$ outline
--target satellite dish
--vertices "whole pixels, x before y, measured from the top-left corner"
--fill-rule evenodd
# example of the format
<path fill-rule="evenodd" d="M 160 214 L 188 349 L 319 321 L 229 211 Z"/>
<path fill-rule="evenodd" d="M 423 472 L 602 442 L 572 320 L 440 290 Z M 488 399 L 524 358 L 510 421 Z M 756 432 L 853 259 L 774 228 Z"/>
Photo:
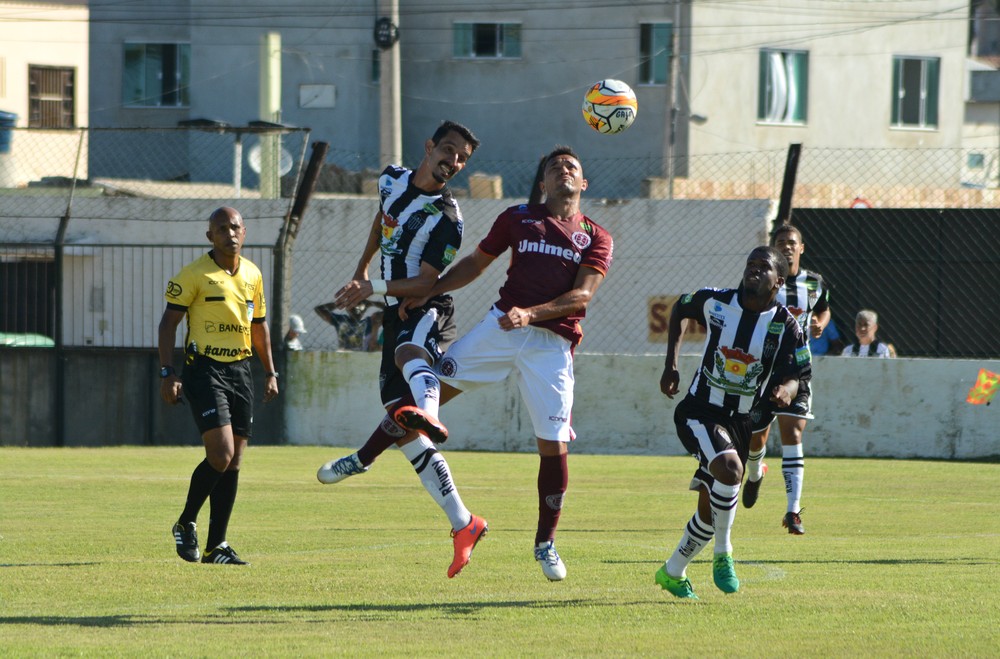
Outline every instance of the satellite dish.
<path fill-rule="evenodd" d="M 255 173 L 261 174 L 261 148 L 260 144 L 256 144 L 248 151 L 247 160 L 250 167 Z M 290 172 L 294 163 L 291 154 L 281 147 L 278 162 L 279 175 L 284 176 Z"/>

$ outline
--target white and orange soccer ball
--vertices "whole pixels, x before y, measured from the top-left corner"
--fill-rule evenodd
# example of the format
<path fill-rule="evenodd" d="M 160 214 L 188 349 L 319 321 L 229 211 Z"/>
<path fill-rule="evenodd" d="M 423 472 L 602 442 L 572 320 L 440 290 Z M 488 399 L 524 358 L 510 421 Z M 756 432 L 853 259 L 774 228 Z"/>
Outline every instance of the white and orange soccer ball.
<path fill-rule="evenodd" d="M 635 93 L 626 83 L 613 79 L 605 79 L 596 83 L 587 90 L 582 107 L 583 115 L 588 125 L 598 132 L 605 134 L 613 134 L 622 132 L 632 125 L 637 115 L 637 101 Z"/>

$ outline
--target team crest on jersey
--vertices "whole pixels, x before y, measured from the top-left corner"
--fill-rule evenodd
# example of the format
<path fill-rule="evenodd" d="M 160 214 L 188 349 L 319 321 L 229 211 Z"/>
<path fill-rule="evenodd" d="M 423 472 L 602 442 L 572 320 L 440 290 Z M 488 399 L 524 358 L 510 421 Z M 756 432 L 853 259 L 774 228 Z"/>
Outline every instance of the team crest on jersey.
<path fill-rule="evenodd" d="M 591 244 L 592 240 L 589 234 L 580 231 L 576 231 L 571 236 L 571 240 L 575 246 L 582 250 L 588 248 Z"/>
<path fill-rule="evenodd" d="M 763 371 L 763 366 L 757 358 L 739 349 L 721 345 L 716 351 L 714 357 L 715 370 L 703 369 L 704 375 L 711 386 L 719 388 L 728 393 L 752 397 L 755 393 L 757 380 Z"/>

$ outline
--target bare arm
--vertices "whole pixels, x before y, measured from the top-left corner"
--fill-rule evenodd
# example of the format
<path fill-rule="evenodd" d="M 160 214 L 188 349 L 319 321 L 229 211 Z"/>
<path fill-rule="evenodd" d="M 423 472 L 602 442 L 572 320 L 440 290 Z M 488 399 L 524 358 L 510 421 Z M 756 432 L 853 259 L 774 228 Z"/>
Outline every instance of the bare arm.
<path fill-rule="evenodd" d="M 499 325 L 503 330 L 508 330 L 547 320 L 564 317 L 584 312 L 593 298 L 605 275 L 597 269 L 587 266 L 582 266 L 578 273 L 572 289 L 552 300 L 541 304 L 526 308 L 514 307 L 499 319 Z"/>
<path fill-rule="evenodd" d="M 797 394 L 799 387 L 799 378 L 791 378 L 786 380 L 780 385 L 775 386 L 770 393 L 770 400 L 780 408 L 788 407 Z"/>
<path fill-rule="evenodd" d="M 263 366 L 266 373 L 274 373 L 275 369 L 271 349 L 269 328 L 267 322 L 252 322 L 250 327 L 251 333 L 251 342 Z M 278 394 L 277 377 L 265 377 L 265 389 L 263 399 L 264 403 L 271 402 Z"/>
<path fill-rule="evenodd" d="M 477 248 L 474 252 L 464 257 L 449 268 L 441 278 L 436 278 L 428 292 L 422 295 L 411 295 L 400 304 L 399 314 L 404 320 L 407 316 L 406 310 L 424 305 L 430 297 L 443 294 L 463 287 L 477 278 L 496 259 Z"/>
<path fill-rule="evenodd" d="M 831 313 L 829 307 L 822 311 L 812 314 L 809 327 L 810 335 L 814 338 L 819 338 L 830 321 Z"/>
<path fill-rule="evenodd" d="M 159 324 L 158 333 L 158 350 L 161 366 L 168 366 L 173 368 L 174 347 L 176 342 L 176 331 L 186 312 L 167 307 L 164 311 Z M 161 397 L 167 404 L 175 405 L 181 402 L 182 386 L 180 379 L 175 373 L 161 379 L 160 386 Z"/>
<path fill-rule="evenodd" d="M 678 302 L 673 307 L 668 324 L 667 350 L 664 368 L 660 382 L 661 392 L 669 398 L 673 398 L 679 392 L 679 380 L 678 357 L 683 331 L 683 319 L 680 312 Z"/>
<path fill-rule="evenodd" d="M 334 303 L 337 308 L 342 309 L 354 307 L 375 294 L 374 288 L 367 274 L 373 258 L 378 251 L 381 237 L 381 211 L 374 220 L 365 248 L 354 275 L 354 279 L 337 291 Z M 401 298 L 417 297 L 418 298 L 429 297 L 440 273 L 438 269 L 426 263 L 422 263 L 419 273 L 414 277 L 386 281 L 386 295 Z"/>

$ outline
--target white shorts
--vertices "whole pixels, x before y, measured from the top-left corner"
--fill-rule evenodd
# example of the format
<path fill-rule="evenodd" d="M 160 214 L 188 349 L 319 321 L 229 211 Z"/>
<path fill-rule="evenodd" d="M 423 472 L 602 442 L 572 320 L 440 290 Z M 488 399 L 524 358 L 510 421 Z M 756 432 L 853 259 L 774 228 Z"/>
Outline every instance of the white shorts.
<path fill-rule="evenodd" d="M 467 391 L 506 379 L 512 370 L 517 369 L 518 385 L 532 421 L 535 434 L 540 439 L 564 442 L 572 441 L 574 435 L 570 425 L 574 385 L 573 360 L 570 341 L 548 330 L 532 326 L 505 331 L 499 327 L 498 319 L 505 314 L 494 307 L 481 322 L 451 345 L 437 367 L 441 380 L 458 390 Z"/>

